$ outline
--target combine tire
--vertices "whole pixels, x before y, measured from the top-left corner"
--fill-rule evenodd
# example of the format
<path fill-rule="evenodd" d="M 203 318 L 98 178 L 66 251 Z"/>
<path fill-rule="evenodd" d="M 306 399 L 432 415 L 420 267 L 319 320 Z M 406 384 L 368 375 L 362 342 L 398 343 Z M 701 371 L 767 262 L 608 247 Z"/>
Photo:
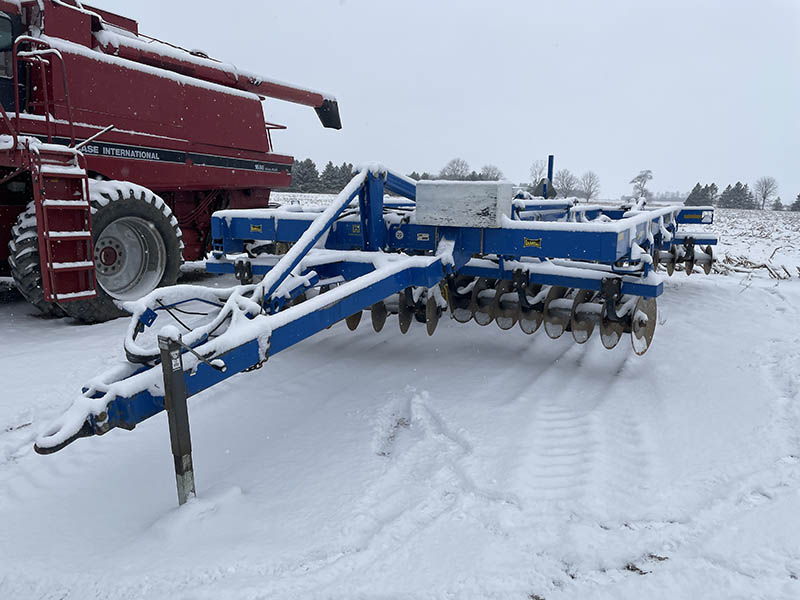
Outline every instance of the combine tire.
<path fill-rule="evenodd" d="M 102 322 L 127 314 L 120 306 L 122 302 L 139 299 L 158 287 L 171 285 L 176 282 L 182 261 L 182 236 L 177 220 L 163 200 L 146 188 L 125 182 L 104 181 L 90 183 L 94 253 L 98 296 L 92 299 L 62 303 L 61 307 L 67 315 L 86 323 Z"/>
<path fill-rule="evenodd" d="M 43 287 L 38 244 L 37 223 L 34 203 L 30 202 L 22 213 L 20 213 L 15 224 L 12 228 L 12 238 L 9 244 L 9 265 L 16 287 L 25 299 L 47 316 L 60 317 L 65 314 L 60 306 L 45 300 Z"/>

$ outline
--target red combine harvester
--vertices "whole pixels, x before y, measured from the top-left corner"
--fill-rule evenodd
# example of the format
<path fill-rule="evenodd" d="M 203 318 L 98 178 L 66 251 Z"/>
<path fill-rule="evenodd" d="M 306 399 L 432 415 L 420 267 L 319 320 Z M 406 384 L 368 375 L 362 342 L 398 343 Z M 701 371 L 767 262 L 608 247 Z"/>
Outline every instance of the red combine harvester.
<path fill-rule="evenodd" d="M 137 22 L 72 0 L 0 1 L 0 248 L 9 248 L 8 261 L 0 255 L 0 275 L 11 275 L 24 298 L 46 313 L 71 316 L 86 322 L 103 321 L 123 314 L 117 303 L 140 297 L 156 287 L 175 283 L 182 259 L 201 260 L 210 246 L 210 216 L 216 209 L 266 207 L 271 189 L 290 185 L 293 157 L 273 153 L 269 130 L 283 127 L 265 123 L 262 100 L 272 98 L 314 107 L 324 127 L 341 129 L 337 101 L 331 96 L 240 71 L 201 52 L 186 50 L 139 34 Z"/>

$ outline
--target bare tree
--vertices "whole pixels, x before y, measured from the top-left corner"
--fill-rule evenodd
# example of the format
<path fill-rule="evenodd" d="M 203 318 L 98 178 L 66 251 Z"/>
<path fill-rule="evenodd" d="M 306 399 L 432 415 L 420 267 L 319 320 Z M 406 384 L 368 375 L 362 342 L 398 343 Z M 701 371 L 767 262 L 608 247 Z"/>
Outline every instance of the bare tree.
<path fill-rule="evenodd" d="M 542 160 L 536 160 L 531 164 L 530 170 L 531 184 L 535 186 L 546 176 L 547 172 L 547 166 L 546 161 Z"/>
<path fill-rule="evenodd" d="M 649 197 L 650 193 L 647 187 L 648 182 L 654 178 L 651 170 L 643 170 L 629 182 L 633 185 L 633 192 L 634 198 L 639 199 L 643 197 Z"/>
<path fill-rule="evenodd" d="M 765 176 L 758 179 L 755 183 L 753 188 L 755 193 L 756 200 L 759 204 L 761 209 L 764 210 L 768 202 L 777 194 L 778 188 L 778 184 L 775 178 L 770 176 Z"/>
<path fill-rule="evenodd" d="M 559 194 L 565 197 L 573 196 L 577 190 L 579 181 L 578 178 L 567 169 L 561 169 L 554 174 L 553 185 Z"/>
<path fill-rule="evenodd" d="M 460 158 L 454 158 L 447 163 L 442 169 L 439 174 L 439 179 L 454 180 L 466 180 L 470 173 L 470 168 L 467 162 Z"/>
<path fill-rule="evenodd" d="M 494 165 L 489 164 L 482 167 L 479 175 L 481 180 L 488 181 L 496 181 L 500 180 L 504 178 L 504 174 L 498 167 Z"/>
<path fill-rule="evenodd" d="M 600 185 L 599 176 L 592 171 L 590 171 L 583 174 L 580 179 L 579 190 L 584 196 L 588 202 L 597 197 L 600 189 Z"/>

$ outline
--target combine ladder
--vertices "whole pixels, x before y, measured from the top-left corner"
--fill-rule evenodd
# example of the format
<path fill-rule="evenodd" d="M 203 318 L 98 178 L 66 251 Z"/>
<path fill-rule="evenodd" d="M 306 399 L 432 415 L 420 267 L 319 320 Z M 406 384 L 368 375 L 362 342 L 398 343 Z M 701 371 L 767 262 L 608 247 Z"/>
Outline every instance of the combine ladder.
<path fill-rule="evenodd" d="M 96 297 L 95 273 L 91 227 L 91 210 L 88 186 L 88 178 L 84 155 L 78 151 L 64 146 L 48 144 L 31 145 L 30 165 L 37 222 L 44 297 L 48 302 L 62 302 Z"/>

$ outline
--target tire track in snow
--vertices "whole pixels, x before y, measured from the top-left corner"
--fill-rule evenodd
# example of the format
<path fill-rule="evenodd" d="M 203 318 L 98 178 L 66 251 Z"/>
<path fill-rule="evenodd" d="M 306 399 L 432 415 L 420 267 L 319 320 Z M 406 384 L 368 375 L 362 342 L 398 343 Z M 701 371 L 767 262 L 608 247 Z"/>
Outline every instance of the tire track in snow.
<path fill-rule="evenodd" d="M 772 411 L 769 425 L 758 434 L 761 439 L 778 440 L 777 455 L 767 464 L 751 464 L 715 479 L 707 497 L 698 508 L 686 517 L 674 519 L 666 517 L 662 521 L 630 520 L 610 528 L 640 539 L 635 545 L 649 544 L 650 550 L 667 555 L 689 556 L 691 561 L 706 561 L 751 579 L 769 576 L 781 577 L 781 573 L 793 573 L 795 577 L 800 576 L 800 557 L 784 557 L 784 563 L 772 556 L 764 563 L 772 565 L 773 574 L 765 574 L 762 569 L 738 560 L 706 555 L 705 544 L 718 533 L 727 530 L 739 519 L 747 517 L 748 513 L 800 492 L 800 384 L 797 377 L 797 366 L 800 362 L 800 338 L 773 339 L 755 351 L 760 358 L 766 396 L 774 396 L 768 409 Z"/>
<path fill-rule="evenodd" d="M 372 565 L 384 558 L 409 549 L 415 538 L 452 512 L 469 517 L 471 512 L 500 507 L 514 507 L 515 499 L 482 488 L 475 483 L 462 464 L 464 459 L 472 453 L 472 445 L 459 433 L 454 431 L 431 406 L 428 394 L 408 387 L 405 397 L 396 398 L 386 406 L 375 429 L 373 451 L 388 461 L 384 473 L 369 486 L 351 511 L 352 516 L 348 523 L 333 525 L 335 542 L 328 547 L 315 549 L 292 567 L 285 565 L 287 579 L 296 576 L 306 580 L 315 588 L 322 588 L 355 572 L 362 573 Z M 303 586 L 302 579 L 294 583 Z"/>
<path fill-rule="evenodd" d="M 632 486 L 640 485 L 649 478 L 649 463 L 641 426 L 633 413 L 627 413 L 614 391 L 624 373 L 630 353 L 611 365 L 603 365 L 604 374 L 595 376 L 588 386 L 585 378 L 564 379 L 562 372 L 550 369 L 533 383 L 525 396 L 537 400 L 524 443 L 520 449 L 520 460 L 514 479 L 518 494 L 526 509 L 549 516 L 577 511 L 603 509 L 630 495 Z M 590 358 L 586 349 L 579 358 L 580 363 Z"/>

